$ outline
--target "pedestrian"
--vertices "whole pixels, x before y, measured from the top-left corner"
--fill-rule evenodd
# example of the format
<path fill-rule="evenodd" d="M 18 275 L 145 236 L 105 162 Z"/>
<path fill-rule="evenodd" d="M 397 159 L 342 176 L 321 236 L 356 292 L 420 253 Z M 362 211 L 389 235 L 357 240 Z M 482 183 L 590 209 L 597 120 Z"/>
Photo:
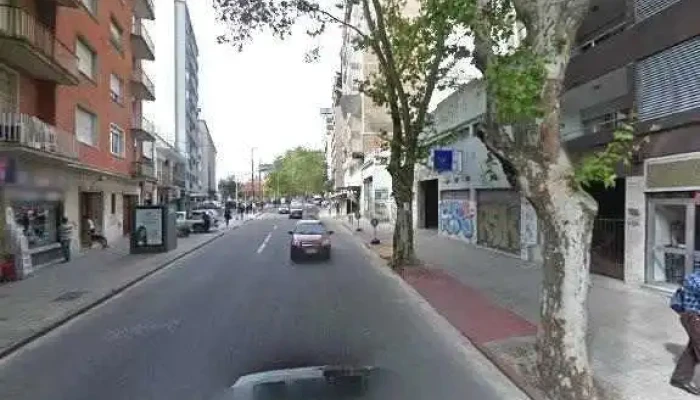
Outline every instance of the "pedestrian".
<path fill-rule="evenodd" d="M 96 241 L 101 244 L 102 248 L 104 249 L 109 247 L 107 240 L 105 237 L 97 232 L 96 226 L 93 220 L 87 216 L 85 216 L 86 224 L 87 224 L 90 243 L 90 247 L 92 247 L 92 244 Z"/>
<path fill-rule="evenodd" d="M 700 395 L 700 388 L 692 382 L 694 375 L 695 367 L 700 361 L 700 270 L 696 270 L 685 278 L 682 287 L 677 289 L 671 300 L 671 308 L 679 314 L 681 324 L 689 336 L 689 341 L 684 351 L 681 355 L 673 372 L 670 383 L 673 386 L 695 395 Z"/>
<path fill-rule="evenodd" d="M 61 222 L 59 229 L 59 236 L 61 247 L 64 257 L 66 263 L 71 261 L 71 246 L 73 230 L 73 226 L 66 217 L 62 217 Z"/>
<path fill-rule="evenodd" d="M 203 211 L 202 217 L 203 217 L 204 230 L 205 232 L 209 232 L 211 225 L 211 217 L 207 211 Z"/>
<path fill-rule="evenodd" d="M 226 221 L 226 226 L 229 227 L 229 224 L 232 217 L 230 208 L 226 208 L 224 215 L 224 217 Z"/>

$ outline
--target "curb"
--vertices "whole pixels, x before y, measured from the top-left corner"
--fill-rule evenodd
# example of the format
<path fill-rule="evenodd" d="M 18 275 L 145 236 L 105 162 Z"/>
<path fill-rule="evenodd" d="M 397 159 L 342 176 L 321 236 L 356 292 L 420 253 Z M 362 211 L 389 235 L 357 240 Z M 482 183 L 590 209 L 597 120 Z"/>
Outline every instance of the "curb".
<path fill-rule="evenodd" d="M 155 268 L 141 275 L 110 291 L 92 302 L 74 310 L 58 320 L 51 323 L 28 336 L 8 346 L 0 351 L 0 360 L 4 359 L 25 346 L 46 335 L 52 331 L 81 316 L 103 304 L 119 294 L 122 293 L 160 271 L 167 268 L 177 261 L 211 243 L 225 235 L 227 231 L 219 233 L 207 240 L 187 250 L 160 264 Z M 232 230 L 238 228 L 235 226 Z"/>
<path fill-rule="evenodd" d="M 358 240 L 367 253 L 371 258 L 376 267 L 385 274 L 399 281 L 404 290 L 419 298 L 423 302 L 432 310 L 444 320 L 444 323 L 448 325 L 457 332 L 462 339 L 470 344 L 521 391 L 528 397 L 533 400 L 547 400 L 540 391 L 529 384 L 509 365 L 498 358 L 496 354 L 485 346 L 475 342 L 463 334 L 448 320 L 424 297 L 411 285 L 403 279 L 403 277 L 388 266 L 387 261 L 374 251 L 372 246 L 356 235 L 354 231 L 343 222 L 337 221 L 355 240 Z"/>

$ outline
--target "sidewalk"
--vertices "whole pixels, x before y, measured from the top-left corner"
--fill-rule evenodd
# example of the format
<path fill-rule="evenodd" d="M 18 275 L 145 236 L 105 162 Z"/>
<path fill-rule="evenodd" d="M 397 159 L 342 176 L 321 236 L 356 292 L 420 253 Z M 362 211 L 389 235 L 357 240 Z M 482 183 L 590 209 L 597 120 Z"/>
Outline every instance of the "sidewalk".
<path fill-rule="evenodd" d="M 490 358 L 522 388 L 535 398 L 541 396 L 533 386 L 534 344 L 539 315 L 539 302 L 541 267 L 507 255 L 477 247 L 438 235 L 436 231 L 418 230 L 415 235 L 417 256 L 425 263 L 425 267 L 406 269 L 402 277 L 433 305 L 437 310 Z M 687 338 L 675 315 L 668 306 L 668 296 L 650 290 L 635 288 L 610 278 L 593 275 L 591 291 L 589 295 L 589 339 L 592 364 L 599 384 L 609 399 L 657 400 L 662 399 L 689 399 L 695 398 L 667 384 L 676 359 L 684 349 Z M 373 236 L 373 229 L 366 220 L 361 222 L 362 232 L 356 232 L 357 223 L 350 227 L 346 218 L 341 221 L 370 247 L 384 257 L 391 248 L 392 227 L 386 224 L 378 226 L 377 235 L 382 244 L 374 246 L 368 244 Z"/>
<path fill-rule="evenodd" d="M 82 313 L 169 264 L 220 237 L 244 223 L 243 221 L 233 221 L 230 228 L 223 227 L 216 231 L 206 234 L 193 234 L 186 238 L 178 238 L 178 248 L 167 253 L 134 255 L 129 254 L 129 242 L 125 239 L 112 244 L 108 249 L 92 249 L 76 257 L 69 263 L 61 263 L 43 268 L 25 280 L 0 284 L 0 357 L 3 357 L 30 341 Z"/>

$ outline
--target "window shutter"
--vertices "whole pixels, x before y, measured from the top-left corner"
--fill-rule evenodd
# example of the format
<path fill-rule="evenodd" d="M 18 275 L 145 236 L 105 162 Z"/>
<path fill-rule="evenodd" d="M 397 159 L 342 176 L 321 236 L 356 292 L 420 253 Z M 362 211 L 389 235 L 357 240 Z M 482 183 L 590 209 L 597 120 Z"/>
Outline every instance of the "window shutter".
<path fill-rule="evenodd" d="M 458 173 L 462 172 L 463 166 L 463 152 L 461 151 L 453 151 L 453 164 L 452 168 L 454 173 Z"/>
<path fill-rule="evenodd" d="M 635 0 L 635 8 L 636 20 L 640 21 L 660 12 L 665 9 L 677 2 L 680 0 Z"/>
<path fill-rule="evenodd" d="M 641 121 L 653 119 L 700 107 L 700 69 L 696 68 L 700 60 L 700 38 L 695 38 L 682 43 L 655 55 L 639 61 L 637 65 L 637 90 L 638 114 Z"/>

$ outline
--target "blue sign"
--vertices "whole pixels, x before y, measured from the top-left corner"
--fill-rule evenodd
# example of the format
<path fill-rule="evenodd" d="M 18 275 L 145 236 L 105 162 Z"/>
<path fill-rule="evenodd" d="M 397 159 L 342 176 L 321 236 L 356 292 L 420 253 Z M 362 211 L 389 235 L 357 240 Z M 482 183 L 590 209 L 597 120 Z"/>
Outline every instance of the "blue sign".
<path fill-rule="evenodd" d="M 440 172 L 452 171 L 453 165 L 453 150 L 434 150 L 433 155 L 433 165 L 434 169 Z"/>

